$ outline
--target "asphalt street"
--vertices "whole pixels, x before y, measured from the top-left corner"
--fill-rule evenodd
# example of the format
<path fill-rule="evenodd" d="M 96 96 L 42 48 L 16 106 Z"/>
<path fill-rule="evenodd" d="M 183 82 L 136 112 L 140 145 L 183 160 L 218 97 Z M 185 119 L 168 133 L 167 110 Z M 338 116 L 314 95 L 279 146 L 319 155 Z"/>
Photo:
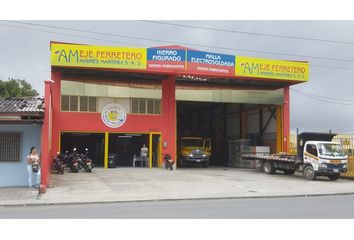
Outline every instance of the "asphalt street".
<path fill-rule="evenodd" d="M 54 219 L 67 218 L 134 218 L 142 219 L 155 218 L 193 218 L 230 219 L 234 218 L 249 219 L 253 219 L 257 218 L 262 219 L 268 218 L 275 219 L 283 218 L 298 219 L 304 218 L 306 219 L 317 218 L 324 219 L 328 218 L 332 219 L 341 218 L 354 218 L 354 195 L 348 195 L 346 196 L 306 197 L 288 198 L 268 198 L 246 199 L 229 199 L 207 200 L 160 201 L 144 202 L 108 203 L 61 205 L 33 206 L 16 206 L 0 207 L 0 218 L 22 218 L 26 219 L 31 218 L 39 219 L 46 218 Z"/>

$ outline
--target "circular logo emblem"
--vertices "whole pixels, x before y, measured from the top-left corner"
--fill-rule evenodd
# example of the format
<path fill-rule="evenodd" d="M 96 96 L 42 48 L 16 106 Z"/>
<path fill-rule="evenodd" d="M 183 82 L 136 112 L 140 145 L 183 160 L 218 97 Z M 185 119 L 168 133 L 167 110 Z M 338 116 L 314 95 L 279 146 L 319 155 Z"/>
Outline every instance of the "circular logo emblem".
<path fill-rule="evenodd" d="M 120 105 L 116 103 L 111 103 L 104 106 L 103 110 L 102 108 L 101 116 L 102 120 L 106 126 L 113 128 L 117 128 L 123 125 L 125 122 L 127 118 L 127 115 L 125 109 Z"/>

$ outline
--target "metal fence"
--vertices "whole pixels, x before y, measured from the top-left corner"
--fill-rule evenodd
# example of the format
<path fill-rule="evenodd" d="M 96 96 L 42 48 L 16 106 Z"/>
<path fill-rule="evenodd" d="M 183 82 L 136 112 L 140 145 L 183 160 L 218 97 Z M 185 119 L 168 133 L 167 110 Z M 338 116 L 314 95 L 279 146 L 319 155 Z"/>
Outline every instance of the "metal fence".
<path fill-rule="evenodd" d="M 348 156 L 348 169 L 347 173 L 341 175 L 343 176 L 354 177 L 354 134 L 339 134 L 334 137 L 333 141 L 337 142 L 342 144 L 344 150 Z"/>

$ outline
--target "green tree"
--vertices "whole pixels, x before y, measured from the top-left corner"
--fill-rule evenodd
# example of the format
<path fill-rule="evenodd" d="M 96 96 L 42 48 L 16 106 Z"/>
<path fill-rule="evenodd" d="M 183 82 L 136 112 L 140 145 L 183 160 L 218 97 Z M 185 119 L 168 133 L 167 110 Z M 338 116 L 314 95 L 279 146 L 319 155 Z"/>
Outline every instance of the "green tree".
<path fill-rule="evenodd" d="M 38 96 L 39 94 L 31 85 L 30 83 L 23 79 L 14 79 L 12 78 L 5 81 L 0 80 L 0 97 L 2 98 L 15 97 L 31 97 Z"/>

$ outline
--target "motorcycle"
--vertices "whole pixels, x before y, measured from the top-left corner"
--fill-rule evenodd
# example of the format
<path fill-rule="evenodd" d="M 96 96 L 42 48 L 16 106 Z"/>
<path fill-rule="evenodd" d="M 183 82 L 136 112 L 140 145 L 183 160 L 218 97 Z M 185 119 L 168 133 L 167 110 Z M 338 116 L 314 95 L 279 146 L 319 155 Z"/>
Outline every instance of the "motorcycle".
<path fill-rule="evenodd" d="M 65 174 L 64 173 L 65 164 L 62 158 L 62 156 L 59 152 L 53 157 L 52 166 L 52 170 L 57 172 L 61 174 Z"/>
<path fill-rule="evenodd" d="M 169 154 L 165 154 L 164 158 L 165 166 L 166 169 L 170 168 L 170 170 L 173 170 L 173 166 L 174 162 L 172 159 L 171 155 Z"/>
<path fill-rule="evenodd" d="M 85 153 L 83 154 L 81 154 L 81 156 L 83 167 L 84 168 L 86 172 L 92 172 L 92 170 L 94 166 L 93 162 L 92 164 L 92 158 L 91 160 L 88 156 L 88 152 L 89 154 L 88 148 L 85 148 Z"/>
<path fill-rule="evenodd" d="M 62 155 L 62 160 L 65 165 L 65 167 L 70 168 L 71 158 L 71 157 L 68 150 L 66 150 Z"/>
<path fill-rule="evenodd" d="M 70 162 L 70 167 L 72 171 L 72 172 L 77 173 L 78 173 L 81 167 L 81 162 L 80 155 L 76 152 L 76 148 L 73 148 L 73 150 L 71 154 L 70 153 L 71 164 Z"/>

